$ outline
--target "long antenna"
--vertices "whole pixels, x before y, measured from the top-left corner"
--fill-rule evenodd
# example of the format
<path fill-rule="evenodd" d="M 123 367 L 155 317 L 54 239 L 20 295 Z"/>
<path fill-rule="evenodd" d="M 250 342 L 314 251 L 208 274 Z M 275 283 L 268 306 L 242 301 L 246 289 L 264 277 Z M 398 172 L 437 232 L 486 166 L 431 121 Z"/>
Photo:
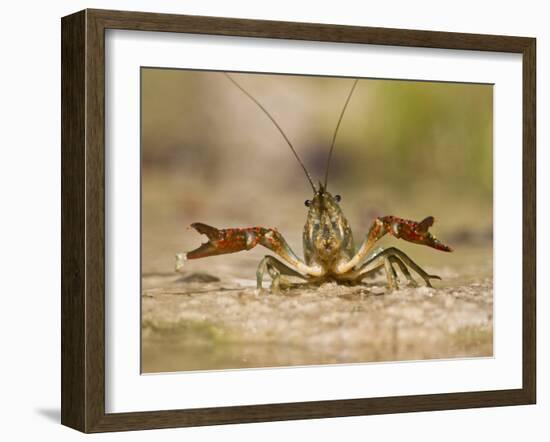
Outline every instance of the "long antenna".
<path fill-rule="evenodd" d="M 304 171 L 308 180 L 315 194 L 316 190 L 311 177 L 305 166 L 299 157 L 296 151 L 288 138 L 282 129 L 279 125 L 271 115 L 263 106 L 263 105 L 248 92 L 234 79 L 227 73 L 225 71 L 224 75 L 247 96 L 266 114 L 276 127 L 284 138 L 288 144 L 294 155 Z"/>
<path fill-rule="evenodd" d="M 328 176 L 329 172 L 329 168 L 334 147 L 337 134 L 344 114 L 352 95 L 359 80 L 360 79 L 355 79 L 345 103 L 340 115 L 338 122 L 336 126 L 332 140 L 332 143 L 329 152 L 326 167 L 324 186 L 325 190 L 327 188 Z"/>

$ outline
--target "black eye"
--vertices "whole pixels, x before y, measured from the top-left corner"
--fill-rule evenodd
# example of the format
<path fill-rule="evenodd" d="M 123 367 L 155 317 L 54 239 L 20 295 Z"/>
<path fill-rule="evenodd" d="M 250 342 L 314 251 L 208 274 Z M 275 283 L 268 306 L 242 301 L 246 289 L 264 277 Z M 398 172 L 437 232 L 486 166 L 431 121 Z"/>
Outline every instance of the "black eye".
<path fill-rule="evenodd" d="M 335 200 L 338 202 L 342 201 L 341 200 L 341 196 L 339 195 L 335 195 Z"/>
<path fill-rule="evenodd" d="M 304 203 L 306 207 L 309 207 L 311 204 L 311 200 L 306 200 Z"/>

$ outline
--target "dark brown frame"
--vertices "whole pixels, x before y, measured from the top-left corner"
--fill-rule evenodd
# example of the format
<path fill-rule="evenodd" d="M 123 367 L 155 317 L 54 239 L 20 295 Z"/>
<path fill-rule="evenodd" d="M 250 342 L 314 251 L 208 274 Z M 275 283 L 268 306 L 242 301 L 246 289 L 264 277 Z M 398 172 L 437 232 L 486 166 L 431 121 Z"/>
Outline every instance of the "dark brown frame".
<path fill-rule="evenodd" d="M 97 432 L 347 416 L 527 404 L 534 404 L 536 400 L 536 80 L 536 42 L 534 38 L 333 25 L 99 10 L 85 10 L 62 18 L 62 314 L 62 394 L 61 423 L 84 432 Z M 104 103 L 105 29 L 121 29 L 317 41 L 518 53 L 523 55 L 523 363 L 523 385 L 520 389 L 292 403 L 107 414 L 105 408 L 105 307 L 104 299 L 105 202 L 105 138 Z"/>

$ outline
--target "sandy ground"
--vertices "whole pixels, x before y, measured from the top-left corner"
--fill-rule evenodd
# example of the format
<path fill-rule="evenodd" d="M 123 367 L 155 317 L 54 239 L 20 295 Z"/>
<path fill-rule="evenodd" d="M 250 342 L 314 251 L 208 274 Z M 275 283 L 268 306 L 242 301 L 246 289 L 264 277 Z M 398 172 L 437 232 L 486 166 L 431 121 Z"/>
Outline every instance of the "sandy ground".
<path fill-rule="evenodd" d="M 155 372 L 370 362 L 491 356 L 493 351 L 493 296 L 491 247 L 483 247 L 483 251 L 471 250 L 462 264 L 451 267 L 435 264 L 426 268 L 429 272 L 439 274 L 444 281 L 434 281 L 434 287 L 404 288 L 391 292 L 386 289 L 383 274 L 359 287 L 345 287 L 330 283 L 317 288 L 292 288 L 277 294 L 257 292 L 253 279 L 255 270 L 251 259 L 243 259 L 237 272 L 225 271 L 212 272 L 200 271 L 201 265 L 192 265 L 182 274 L 169 272 L 144 274 L 142 280 L 142 372 Z"/>

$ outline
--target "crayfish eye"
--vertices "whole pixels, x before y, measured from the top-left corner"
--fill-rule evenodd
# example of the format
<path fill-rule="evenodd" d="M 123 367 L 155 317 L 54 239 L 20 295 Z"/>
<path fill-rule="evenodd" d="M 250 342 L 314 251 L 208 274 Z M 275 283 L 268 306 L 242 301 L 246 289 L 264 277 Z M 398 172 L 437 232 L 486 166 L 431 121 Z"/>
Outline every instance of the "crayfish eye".
<path fill-rule="evenodd" d="M 339 195 L 335 195 L 335 200 L 338 202 L 342 201 L 341 200 L 341 196 Z"/>
<path fill-rule="evenodd" d="M 306 200 L 304 203 L 306 207 L 309 207 L 311 204 L 311 200 Z"/>

